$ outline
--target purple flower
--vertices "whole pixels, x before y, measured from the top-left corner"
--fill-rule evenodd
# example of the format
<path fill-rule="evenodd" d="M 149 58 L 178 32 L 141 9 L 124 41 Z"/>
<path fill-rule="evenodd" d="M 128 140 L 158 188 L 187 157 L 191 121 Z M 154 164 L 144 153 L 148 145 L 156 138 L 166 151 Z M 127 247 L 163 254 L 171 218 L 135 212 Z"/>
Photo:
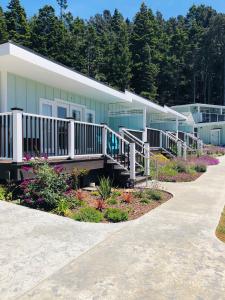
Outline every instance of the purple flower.
<path fill-rule="evenodd" d="M 32 199 L 28 198 L 27 198 L 23 200 L 25 201 L 23 202 L 27 202 L 25 203 L 32 205 L 33 203 Z"/>
<path fill-rule="evenodd" d="M 25 165 L 26 166 L 22 166 L 21 169 L 26 172 L 28 172 L 33 169 L 31 166 Z"/>
<path fill-rule="evenodd" d="M 63 171 L 63 167 L 59 165 L 55 165 L 54 167 L 54 171 L 57 173 L 61 173 Z"/>
<path fill-rule="evenodd" d="M 38 204 L 42 204 L 44 201 L 44 199 L 42 198 L 38 198 L 37 201 Z"/>
<path fill-rule="evenodd" d="M 48 160 L 48 155 L 45 153 L 46 154 L 42 154 L 42 158 L 45 158 L 43 159 Z"/>
<path fill-rule="evenodd" d="M 24 156 L 24 160 L 26 161 L 30 161 L 32 157 L 29 153 L 25 153 Z"/>

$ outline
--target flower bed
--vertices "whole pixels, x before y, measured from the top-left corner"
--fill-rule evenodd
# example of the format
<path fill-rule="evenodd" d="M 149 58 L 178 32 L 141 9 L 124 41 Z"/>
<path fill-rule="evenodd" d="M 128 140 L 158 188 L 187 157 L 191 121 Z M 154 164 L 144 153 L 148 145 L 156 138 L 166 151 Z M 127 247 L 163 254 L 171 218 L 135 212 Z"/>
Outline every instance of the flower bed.
<path fill-rule="evenodd" d="M 167 159 L 161 155 L 155 155 L 155 159 L 157 162 L 157 167 L 155 161 L 152 161 L 151 166 L 151 175 L 152 179 L 156 179 L 160 181 L 173 182 L 188 182 L 193 181 L 200 177 L 206 171 L 208 166 L 217 165 L 220 161 L 218 159 L 212 156 L 207 155 L 199 156 L 189 156 L 186 161 L 182 159 L 178 158 L 171 160 Z"/>
<path fill-rule="evenodd" d="M 206 154 L 207 155 L 216 156 L 214 157 L 219 156 L 225 155 L 225 147 L 216 146 L 212 145 L 205 145 L 204 147 L 204 151 Z"/>
<path fill-rule="evenodd" d="M 135 219 L 155 208 L 171 198 L 171 194 L 164 191 L 160 190 L 158 184 L 150 189 L 132 189 L 126 190 L 113 188 L 110 180 L 104 177 L 100 179 L 98 190 L 92 192 L 84 190 L 78 188 L 78 178 L 81 174 L 84 174 L 83 170 L 74 170 L 71 175 L 65 174 L 63 168 L 59 166 L 52 167 L 48 162 L 46 157 L 33 160 L 28 160 L 26 166 L 22 169 L 27 172 L 32 172 L 36 177 L 24 180 L 16 189 L 18 193 L 14 195 L 15 203 L 32 208 L 50 212 L 62 216 L 68 217 L 77 221 L 88 222 L 102 222 L 106 223 L 113 222 L 122 222 Z M 0 190 L 0 200 L 9 200 L 8 191 L 2 187 Z"/>

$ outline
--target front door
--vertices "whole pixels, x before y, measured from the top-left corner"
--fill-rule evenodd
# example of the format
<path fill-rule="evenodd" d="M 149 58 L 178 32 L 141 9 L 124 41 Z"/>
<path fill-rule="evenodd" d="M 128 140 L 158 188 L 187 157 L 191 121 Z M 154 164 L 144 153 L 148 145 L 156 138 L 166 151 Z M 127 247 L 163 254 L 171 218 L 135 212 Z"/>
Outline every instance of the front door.
<path fill-rule="evenodd" d="M 212 145 L 216 145 L 216 146 L 220 145 L 220 129 L 215 129 L 211 130 L 211 143 Z"/>

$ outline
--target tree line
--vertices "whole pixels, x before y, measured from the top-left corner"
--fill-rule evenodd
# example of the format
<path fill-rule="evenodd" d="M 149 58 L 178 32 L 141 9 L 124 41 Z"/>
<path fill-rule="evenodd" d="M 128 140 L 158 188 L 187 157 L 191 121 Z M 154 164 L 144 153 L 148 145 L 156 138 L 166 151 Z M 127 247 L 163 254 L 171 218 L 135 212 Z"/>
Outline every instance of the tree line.
<path fill-rule="evenodd" d="M 197 6 L 193 5 L 185 16 L 174 17 L 165 20 L 160 12 L 155 13 L 143 3 L 132 20 L 127 19 L 116 9 L 113 14 L 107 9 L 101 14 L 97 14 L 88 20 L 73 16 L 68 10 L 67 0 L 56 0 L 60 7 L 59 17 L 52 6 L 47 5 L 43 7 L 29 19 L 19 0 L 11 0 L 4 12 L 0 6 L 0 44 L 9 40 L 30 48 L 38 53 L 63 64 L 73 69 L 122 91 L 128 89 L 159 104 L 175 105 L 199 102 L 203 103 L 218 104 L 225 104 L 225 14 L 219 13 L 212 8 L 204 5 Z"/>

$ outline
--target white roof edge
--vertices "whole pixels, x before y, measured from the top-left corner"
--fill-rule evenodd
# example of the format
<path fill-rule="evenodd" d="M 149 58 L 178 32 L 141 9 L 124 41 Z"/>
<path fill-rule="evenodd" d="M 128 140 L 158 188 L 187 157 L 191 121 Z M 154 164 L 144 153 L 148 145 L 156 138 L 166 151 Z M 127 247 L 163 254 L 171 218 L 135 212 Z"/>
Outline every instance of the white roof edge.
<path fill-rule="evenodd" d="M 138 102 L 150 108 L 152 108 L 161 112 L 166 113 L 167 113 L 167 109 L 166 111 L 165 108 L 153 102 L 142 97 L 131 92 L 127 90 L 125 90 L 125 94 L 130 97 L 131 101 L 133 100 Z"/>
<path fill-rule="evenodd" d="M 164 105 L 164 107 L 167 111 L 168 112 L 174 115 L 183 120 L 187 120 L 188 118 L 184 115 L 176 111 L 171 108 L 167 107 L 169 106 Z"/>
<path fill-rule="evenodd" d="M 132 102 L 132 99 L 126 93 L 117 90 L 100 82 L 88 77 L 73 70 L 69 68 L 33 52 L 30 50 L 23 47 L 10 42 L 8 42 L 0 45 L 0 56 L 11 55 L 24 61 L 46 70 L 65 77 L 66 78 L 76 81 L 95 89 L 99 91 L 110 95 L 124 101 L 128 102 Z"/>
<path fill-rule="evenodd" d="M 203 103 L 193 103 L 189 104 L 177 105 L 172 106 L 172 108 L 176 108 L 177 106 L 177 108 L 181 107 L 196 106 L 208 107 L 225 108 L 225 105 L 208 104 Z"/>

